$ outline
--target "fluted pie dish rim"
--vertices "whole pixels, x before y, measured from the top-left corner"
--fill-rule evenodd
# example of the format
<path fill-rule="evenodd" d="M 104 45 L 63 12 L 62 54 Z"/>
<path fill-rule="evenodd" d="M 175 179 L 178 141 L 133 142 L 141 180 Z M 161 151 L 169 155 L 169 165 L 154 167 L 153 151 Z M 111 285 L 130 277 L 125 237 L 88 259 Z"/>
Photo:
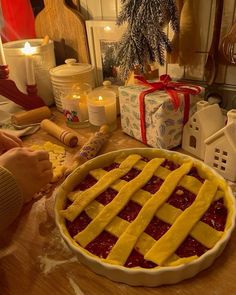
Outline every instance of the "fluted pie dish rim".
<path fill-rule="evenodd" d="M 67 244 L 74 252 L 78 257 L 79 261 L 86 265 L 96 273 L 104 276 L 114 281 L 120 282 L 135 286 L 148 286 L 152 287 L 167 284 L 173 284 L 194 276 L 211 265 L 214 261 L 223 251 L 230 237 L 235 225 L 236 208 L 235 199 L 231 189 L 226 180 L 210 167 L 205 164 L 201 161 L 190 156 L 174 151 L 162 150 L 154 148 L 132 148 L 130 149 L 125 149 L 109 152 L 92 159 L 80 166 L 68 176 L 66 180 L 59 186 L 56 192 L 55 203 L 55 218 L 56 224 L 59 229 L 61 235 Z M 174 158 L 178 162 L 183 163 L 190 160 L 204 173 L 208 173 L 211 177 L 213 176 L 217 178 L 227 191 L 227 197 L 231 207 L 229 214 L 230 218 L 228 221 L 229 225 L 228 229 L 224 232 L 223 237 L 217 242 L 213 248 L 208 250 L 201 256 L 194 260 L 181 265 L 171 266 L 164 266 L 147 269 L 140 267 L 128 268 L 124 266 L 111 264 L 106 262 L 102 259 L 93 255 L 78 245 L 69 234 L 65 223 L 65 219 L 60 212 L 64 209 L 65 203 L 67 198 L 67 194 L 72 190 L 76 183 L 82 179 L 89 171 L 98 168 L 103 167 L 110 163 L 118 156 L 123 155 L 127 156 L 131 154 L 140 154 L 152 158 L 156 155 L 168 158 Z"/>

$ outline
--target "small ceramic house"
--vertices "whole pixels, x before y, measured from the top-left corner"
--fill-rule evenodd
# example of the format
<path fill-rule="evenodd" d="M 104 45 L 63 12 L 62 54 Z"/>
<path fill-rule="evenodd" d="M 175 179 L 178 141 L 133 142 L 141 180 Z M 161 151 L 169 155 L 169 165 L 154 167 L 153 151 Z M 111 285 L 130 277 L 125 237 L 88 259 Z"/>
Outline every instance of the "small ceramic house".
<path fill-rule="evenodd" d="M 214 168 L 218 172 L 226 179 L 232 181 L 236 181 L 236 109 L 231 109 L 227 114 L 227 125 L 211 136 L 205 141 L 206 147 L 204 162 Z"/>
<path fill-rule="evenodd" d="M 206 101 L 201 100 L 197 104 L 197 110 L 185 125 L 183 131 L 182 148 L 190 153 L 203 160 L 205 153 L 205 145 L 204 141 L 210 136 L 220 129 L 224 127 L 224 119 L 220 108 L 218 104 L 210 104 Z"/>

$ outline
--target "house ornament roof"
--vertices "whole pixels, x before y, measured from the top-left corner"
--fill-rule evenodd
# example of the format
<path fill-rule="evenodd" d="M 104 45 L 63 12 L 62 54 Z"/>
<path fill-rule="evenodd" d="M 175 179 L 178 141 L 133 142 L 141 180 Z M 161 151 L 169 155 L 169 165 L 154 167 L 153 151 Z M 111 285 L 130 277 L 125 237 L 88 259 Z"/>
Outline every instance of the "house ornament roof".
<path fill-rule="evenodd" d="M 228 142 L 235 151 L 236 154 L 236 122 L 231 122 L 221 129 L 205 140 L 205 144 L 208 145 L 209 145 L 214 142 L 218 139 L 224 136 L 227 141 L 224 143 L 228 144 Z"/>
<path fill-rule="evenodd" d="M 207 138 L 218 130 L 222 128 L 224 125 L 224 118 L 222 114 L 221 110 L 218 104 L 214 104 L 210 105 L 211 104 L 207 104 L 203 106 L 205 107 L 198 108 L 197 112 L 191 117 L 194 118 L 198 119 L 199 125 L 204 138 Z"/>

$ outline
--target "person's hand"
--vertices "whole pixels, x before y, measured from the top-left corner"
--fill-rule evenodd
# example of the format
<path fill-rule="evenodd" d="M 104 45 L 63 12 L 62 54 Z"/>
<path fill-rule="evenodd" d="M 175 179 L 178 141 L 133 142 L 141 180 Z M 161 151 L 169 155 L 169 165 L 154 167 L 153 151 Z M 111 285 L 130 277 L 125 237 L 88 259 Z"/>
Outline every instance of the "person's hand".
<path fill-rule="evenodd" d="M 9 134 L 5 132 L 0 131 L 0 154 L 1 154 L 13 148 L 18 147 L 22 147 L 22 143 L 21 139 L 13 135 Z"/>
<path fill-rule="evenodd" d="M 13 148 L 6 152 L 0 156 L 0 166 L 5 168 L 12 173 L 22 193 L 25 202 L 30 201 L 35 193 L 39 191 L 42 187 L 49 183 L 52 178 L 52 164 L 49 160 L 48 152 L 44 151 L 32 151 L 26 148 Z"/>

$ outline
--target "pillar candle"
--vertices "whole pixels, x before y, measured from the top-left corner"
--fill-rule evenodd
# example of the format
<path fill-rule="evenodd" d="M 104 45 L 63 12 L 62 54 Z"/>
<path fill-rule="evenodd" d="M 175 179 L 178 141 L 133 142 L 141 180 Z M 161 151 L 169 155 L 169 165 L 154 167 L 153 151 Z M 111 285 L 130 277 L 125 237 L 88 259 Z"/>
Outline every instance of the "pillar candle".
<path fill-rule="evenodd" d="M 78 107 L 80 119 L 80 121 L 84 121 L 88 120 L 88 116 L 87 101 L 86 101 L 87 99 L 86 95 L 82 94 L 78 95 L 77 94 L 73 95 L 72 99 L 77 100 Z"/>
<path fill-rule="evenodd" d="M 30 42 L 26 42 L 24 47 L 22 50 L 22 51 L 25 55 L 26 74 L 26 76 L 27 85 L 35 85 L 36 83 L 35 79 L 34 66 L 34 62 L 33 55 L 35 52 L 35 48 L 31 47 L 29 43 Z"/>
<path fill-rule="evenodd" d="M 0 65 L 6 65 L 6 63 L 4 51 L 2 43 L 2 40 L 0 36 Z"/>
<path fill-rule="evenodd" d="M 109 126 L 116 125 L 116 96 L 114 92 L 103 90 L 94 90 L 88 94 L 88 100 L 87 98 L 88 108 L 89 120 L 92 125 L 96 126 L 100 126 L 104 124 L 108 124 Z"/>

